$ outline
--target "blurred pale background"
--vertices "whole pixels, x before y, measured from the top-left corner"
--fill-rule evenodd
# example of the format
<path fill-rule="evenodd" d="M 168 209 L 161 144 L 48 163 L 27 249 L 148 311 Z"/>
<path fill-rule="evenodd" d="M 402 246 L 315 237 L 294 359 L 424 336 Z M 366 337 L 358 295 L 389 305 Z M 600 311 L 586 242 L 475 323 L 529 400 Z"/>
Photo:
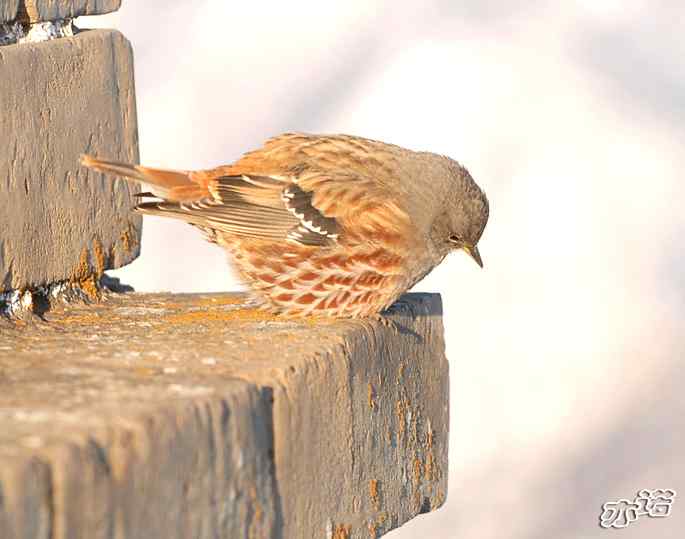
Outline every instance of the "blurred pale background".
<path fill-rule="evenodd" d="M 685 537 L 685 500 L 678 498 L 668 519 L 641 518 L 622 531 L 600 529 L 597 523 L 603 501 L 630 498 L 641 488 L 673 488 L 685 499 L 685 381 L 682 358 L 685 347 L 684 206 L 685 12 L 680 1 L 598 0 L 547 2 L 496 0 L 266 2 L 126 0 L 117 14 L 79 19 L 81 27 L 117 27 L 134 43 L 142 163 L 167 167 L 203 168 L 229 162 L 274 134 L 290 130 L 351 133 L 449 155 L 466 165 L 491 199 L 491 219 L 481 243 L 485 271 L 461 254 L 452 256 L 416 288 L 442 292 L 451 374 L 450 492 L 445 507 L 405 526 L 390 537 L 473 538 L 652 538 Z M 237 288 L 221 253 L 186 224 L 146 217 L 141 259 L 115 274 L 139 290 L 213 291 Z"/>

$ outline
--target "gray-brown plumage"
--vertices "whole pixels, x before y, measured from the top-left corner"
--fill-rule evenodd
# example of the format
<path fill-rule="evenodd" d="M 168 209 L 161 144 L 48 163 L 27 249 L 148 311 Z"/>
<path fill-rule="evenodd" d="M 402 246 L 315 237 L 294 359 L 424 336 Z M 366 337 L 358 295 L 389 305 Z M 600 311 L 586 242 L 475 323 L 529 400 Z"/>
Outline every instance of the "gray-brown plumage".
<path fill-rule="evenodd" d="M 246 154 L 234 164 L 203 171 L 169 171 L 104 161 L 84 155 L 82 164 L 100 172 L 115 174 L 152 186 L 156 200 L 142 202 L 135 208 L 141 212 L 183 219 L 204 231 L 208 239 L 226 248 L 241 275 L 262 302 L 273 311 L 289 315 L 367 316 L 380 312 L 434 268 L 451 251 L 463 249 L 483 266 L 477 246 L 490 213 L 487 198 L 464 167 L 447 157 L 347 135 L 285 134 L 267 141 L 261 149 Z"/>

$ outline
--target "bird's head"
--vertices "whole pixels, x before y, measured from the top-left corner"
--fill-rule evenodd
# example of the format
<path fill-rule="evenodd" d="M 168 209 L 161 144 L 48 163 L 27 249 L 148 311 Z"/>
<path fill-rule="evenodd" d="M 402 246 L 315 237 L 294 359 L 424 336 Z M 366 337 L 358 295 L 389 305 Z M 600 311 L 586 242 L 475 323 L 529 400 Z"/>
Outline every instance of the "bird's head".
<path fill-rule="evenodd" d="M 440 203 L 440 209 L 431 228 L 431 238 L 439 253 L 443 256 L 455 250 L 463 250 L 471 256 L 479 266 L 483 268 L 483 263 L 477 246 L 488 220 L 489 212 L 489 204 L 485 193 L 480 189 L 466 169 L 454 161 L 449 160 L 448 171 L 449 175 L 449 186 L 443 199 Z"/>

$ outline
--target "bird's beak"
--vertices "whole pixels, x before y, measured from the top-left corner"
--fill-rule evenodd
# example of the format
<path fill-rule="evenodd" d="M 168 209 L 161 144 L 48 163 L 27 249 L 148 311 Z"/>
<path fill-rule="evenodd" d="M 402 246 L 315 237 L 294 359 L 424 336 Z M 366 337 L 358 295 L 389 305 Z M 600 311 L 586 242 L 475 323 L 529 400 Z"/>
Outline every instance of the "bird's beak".
<path fill-rule="evenodd" d="M 482 269 L 483 267 L 483 262 L 480 254 L 478 249 L 476 245 L 471 246 L 467 245 L 462 248 L 475 260 L 475 261 Z"/>

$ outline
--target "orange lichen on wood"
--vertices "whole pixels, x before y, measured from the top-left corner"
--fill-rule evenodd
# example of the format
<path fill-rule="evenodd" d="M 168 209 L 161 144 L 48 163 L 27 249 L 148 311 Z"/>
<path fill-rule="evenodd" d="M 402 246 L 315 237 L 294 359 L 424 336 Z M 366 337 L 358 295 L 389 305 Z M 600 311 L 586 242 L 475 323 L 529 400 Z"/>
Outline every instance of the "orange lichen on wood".
<path fill-rule="evenodd" d="M 132 371 L 138 376 L 147 377 L 156 375 L 160 373 L 160 369 L 153 368 L 147 367 L 137 367 Z"/>
<path fill-rule="evenodd" d="M 380 508 L 380 503 L 379 482 L 376 478 L 369 481 L 369 493 L 372 503 L 377 510 Z"/>
<path fill-rule="evenodd" d="M 74 269 L 72 273 L 72 282 L 80 282 L 81 280 L 86 278 L 93 273 L 90 266 L 89 259 L 89 254 L 87 248 L 84 247 L 81 252 L 78 264 Z"/>
<path fill-rule="evenodd" d="M 399 433 L 399 437 L 401 438 L 405 435 L 406 415 L 406 409 L 407 407 L 405 402 L 400 398 L 396 404 L 396 415 L 398 423 Z"/>
<path fill-rule="evenodd" d="M 81 289 L 87 296 L 90 300 L 97 300 L 101 298 L 101 290 L 99 285 L 99 281 L 105 267 L 104 254 L 101 244 L 96 239 L 93 249 L 95 264 L 91 264 L 88 248 L 84 247 L 81 252 L 78 264 L 72 273 L 71 283 Z"/>
<path fill-rule="evenodd" d="M 198 306 L 214 306 L 235 305 L 239 305 L 245 303 L 245 297 L 240 295 L 227 296 L 221 296 L 205 298 L 199 300 L 193 303 L 193 305 Z"/>
<path fill-rule="evenodd" d="M 417 455 L 414 459 L 413 464 L 413 474 L 416 485 L 420 482 L 423 471 L 423 465 L 419 457 Z"/>
<path fill-rule="evenodd" d="M 78 282 L 79 287 L 85 292 L 89 299 L 94 300 L 100 299 L 101 295 L 101 291 L 99 285 L 99 279 L 96 275 L 92 274 L 85 279 Z"/>
<path fill-rule="evenodd" d="M 338 524 L 334 527 L 333 532 L 332 539 L 349 539 L 351 535 L 351 525 Z"/>
<path fill-rule="evenodd" d="M 165 320 L 174 324 L 192 324 L 206 322 L 246 321 L 276 321 L 277 317 L 267 312 L 251 308 L 249 309 L 238 309 L 226 311 L 200 310 L 176 313 L 165 316 Z"/>
<path fill-rule="evenodd" d="M 101 242 L 96 238 L 93 243 L 93 253 L 95 274 L 100 277 L 104 272 L 106 268 L 106 260 L 104 251 Z"/>
<path fill-rule="evenodd" d="M 432 451 L 429 451 L 426 457 L 426 461 L 424 469 L 424 478 L 428 481 L 432 481 L 434 474 L 434 459 Z"/>
<path fill-rule="evenodd" d="M 120 236 L 120 241 L 122 248 L 126 253 L 130 253 L 133 249 L 139 245 L 138 236 L 135 232 L 134 227 L 129 223 L 128 227 L 124 230 Z"/>

